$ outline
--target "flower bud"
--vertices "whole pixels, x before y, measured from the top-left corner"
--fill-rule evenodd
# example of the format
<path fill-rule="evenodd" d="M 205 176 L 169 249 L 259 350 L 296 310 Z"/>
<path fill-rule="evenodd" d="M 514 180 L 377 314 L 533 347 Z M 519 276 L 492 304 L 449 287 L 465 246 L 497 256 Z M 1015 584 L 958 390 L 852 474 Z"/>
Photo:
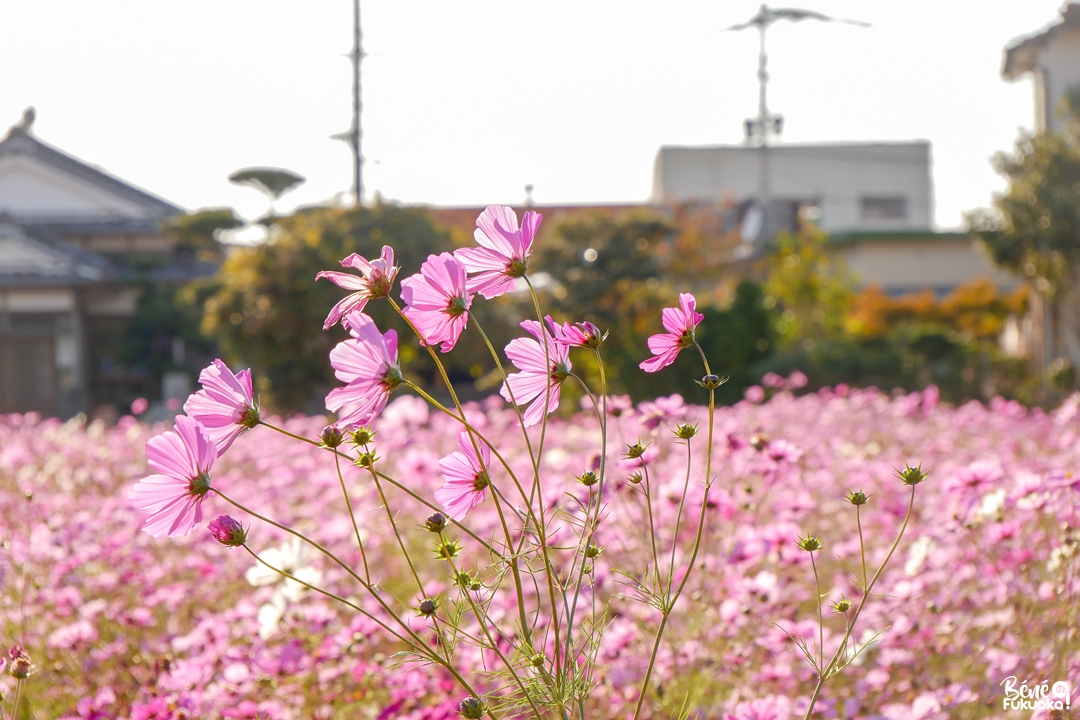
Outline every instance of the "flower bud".
<path fill-rule="evenodd" d="M 642 473 L 638 472 L 634 472 L 627 478 L 627 482 L 633 485 L 637 485 L 641 483 L 643 479 Z"/>
<path fill-rule="evenodd" d="M 435 533 L 440 533 L 446 528 L 448 521 L 445 515 L 440 512 L 434 512 L 427 517 L 425 523 L 425 528 L 429 531 Z"/>
<path fill-rule="evenodd" d="M 351 440 L 354 444 L 362 446 L 369 444 L 372 442 L 375 432 L 369 428 L 361 427 L 351 433 Z"/>
<path fill-rule="evenodd" d="M 535 653 L 530 657 L 529 661 L 532 666 L 539 668 L 544 666 L 546 659 L 544 655 L 539 653 Z"/>
<path fill-rule="evenodd" d="M 461 547 L 459 543 L 455 540 L 439 542 L 435 546 L 435 555 L 437 559 L 450 560 L 456 557 L 460 553 Z"/>
<path fill-rule="evenodd" d="M 928 475 L 930 471 L 923 472 L 920 464 L 916 469 L 908 466 L 903 470 L 897 471 L 898 477 L 907 485 L 914 486 L 922 482 Z"/>
<path fill-rule="evenodd" d="M 835 612 L 843 614 L 850 610 L 853 604 L 851 601 L 843 597 L 832 604 L 832 608 Z"/>
<path fill-rule="evenodd" d="M 698 433 L 698 427 L 689 423 L 684 423 L 686 424 L 679 425 L 674 432 L 677 438 L 687 440 L 692 438 Z"/>
<path fill-rule="evenodd" d="M 577 478 L 580 483 L 586 487 L 590 487 L 594 485 L 598 482 L 598 477 L 594 471 L 586 470 Z"/>
<path fill-rule="evenodd" d="M 854 506 L 859 506 L 867 504 L 869 501 L 869 496 L 860 490 L 861 491 L 849 491 L 844 500 Z"/>
<path fill-rule="evenodd" d="M 628 445 L 625 457 L 629 459 L 637 459 L 642 457 L 649 445 L 649 443 L 643 444 L 639 441 L 633 445 Z"/>
<path fill-rule="evenodd" d="M 215 539 L 220 543 L 228 547 L 237 547 L 245 544 L 247 537 L 247 532 L 237 520 L 227 515 L 222 515 L 209 523 L 208 528 Z"/>
<path fill-rule="evenodd" d="M 813 537 L 808 534 L 806 538 L 802 538 L 796 541 L 798 546 L 802 549 L 809 552 L 817 551 L 822 549 L 823 544 L 819 538 Z"/>
<path fill-rule="evenodd" d="M 479 720 L 487 713 L 487 709 L 484 703 L 479 699 L 470 696 L 462 700 L 459 704 L 457 709 L 460 715 L 467 720 Z"/>
<path fill-rule="evenodd" d="M 344 434 L 340 428 L 336 424 L 332 424 L 325 427 L 320 434 L 320 438 L 324 447 L 331 448 L 338 448 L 344 441 Z"/>
<path fill-rule="evenodd" d="M 379 459 L 376 455 L 374 450 L 371 451 L 359 453 L 354 463 L 356 466 L 366 468 L 373 468 L 375 463 Z"/>
<path fill-rule="evenodd" d="M 591 544 L 588 544 L 584 550 L 584 554 L 586 558 L 593 559 L 599 556 L 603 551 L 603 547 Z"/>
<path fill-rule="evenodd" d="M 701 380 L 695 382 L 705 389 L 713 390 L 719 387 L 728 381 L 729 378 L 725 377 L 722 378 L 714 374 L 709 374 L 704 376 Z"/>
<path fill-rule="evenodd" d="M 434 616 L 440 605 L 438 598 L 425 598 L 418 604 L 417 611 L 418 616 L 428 618 Z"/>
<path fill-rule="evenodd" d="M 587 321 L 575 323 L 575 325 L 581 332 L 585 339 L 583 346 L 590 349 L 598 349 L 608 335 L 607 331 L 602 333 L 596 325 Z"/>
<path fill-rule="evenodd" d="M 8 652 L 8 657 L 10 661 L 8 665 L 8 673 L 13 677 L 19 680 L 25 680 L 33 673 L 33 666 L 29 654 L 20 645 L 15 645 L 10 648 Z"/>

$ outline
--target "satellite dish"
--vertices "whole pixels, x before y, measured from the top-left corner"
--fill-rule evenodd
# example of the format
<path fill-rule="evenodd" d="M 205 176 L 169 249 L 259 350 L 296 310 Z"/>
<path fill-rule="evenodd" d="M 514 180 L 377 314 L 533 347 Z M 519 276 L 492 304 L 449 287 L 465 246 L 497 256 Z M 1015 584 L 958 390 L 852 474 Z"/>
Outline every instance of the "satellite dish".
<path fill-rule="evenodd" d="M 744 243 L 754 243 L 758 238 L 763 228 L 764 222 L 764 213 L 762 207 L 755 203 L 750 206 L 745 213 L 740 228 L 740 234 L 741 238 Z"/>

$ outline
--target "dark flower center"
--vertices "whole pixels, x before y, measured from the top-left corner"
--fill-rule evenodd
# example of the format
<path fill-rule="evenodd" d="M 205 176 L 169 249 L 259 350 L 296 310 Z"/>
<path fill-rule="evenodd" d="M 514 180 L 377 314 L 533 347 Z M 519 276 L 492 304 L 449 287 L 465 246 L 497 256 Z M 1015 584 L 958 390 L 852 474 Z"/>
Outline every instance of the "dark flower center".
<path fill-rule="evenodd" d="M 507 264 L 506 269 L 506 275 L 513 278 L 523 277 L 528 272 L 528 260 L 526 259 L 517 260 L 515 259 Z"/>
<path fill-rule="evenodd" d="M 455 318 L 459 317 L 467 312 L 466 298 L 462 296 L 455 296 L 450 299 L 449 304 L 444 312 L 451 317 Z"/>
<path fill-rule="evenodd" d="M 206 495 L 210 489 L 210 478 L 204 471 L 189 481 L 189 495 L 196 497 L 201 497 Z"/>

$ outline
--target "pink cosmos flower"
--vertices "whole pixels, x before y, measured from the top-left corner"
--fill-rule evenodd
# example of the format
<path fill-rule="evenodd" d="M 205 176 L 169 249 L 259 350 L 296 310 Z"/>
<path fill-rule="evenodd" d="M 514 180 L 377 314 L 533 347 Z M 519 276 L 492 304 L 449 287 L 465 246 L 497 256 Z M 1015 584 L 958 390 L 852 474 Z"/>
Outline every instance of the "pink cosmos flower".
<path fill-rule="evenodd" d="M 202 424 L 217 448 L 219 455 L 225 452 L 239 435 L 259 423 L 260 411 L 253 397 L 251 370 L 245 369 L 234 375 L 223 361 L 215 359 L 212 364 L 201 371 L 199 379 L 202 389 L 189 397 L 184 406 L 185 413 Z"/>
<path fill-rule="evenodd" d="M 352 312 L 362 311 L 370 299 L 388 296 L 399 268 L 394 265 L 394 251 L 390 246 L 383 246 L 380 259 L 369 261 L 355 252 L 339 262 L 343 267 L 356 269 L 360 272 L 360 276 L 334 271 L 321 271 L 316 276 L 316 280 L 324 278 L 343 288 L 355 291 L 338 302 L 331 310 L 324 323 L 324 330 L 328 330 L 344 316 Z"/>
<path fill-rule="evenodd" d="M 593 349 L 598 347 L 606 337 L 607 333 L 602 333 L 596 325 L 590 322 L 568 323 L 557 324 L 548 320 L 556 343 L 571 347 L 588 348 Z"/>
<path fill-rule="evenodd" d="M 187 416 L 177 416 L 174 431 L 168 431 L 149 440 L 146 445 L 146 453 L 149 465 L 159 473 L 141 479 L 127 495 L 136 508 L 151 513 L 142 528 L 153 537 L 176 537 L 188 535 L 202 519 L 201 504 L 210 487 L 210 471 L 217 456 L 217 449 L 206 429 L 196 420 Z"/>
<path fill-rule="evenodd" d="M 505 348 L 506 355 L 521 372 L 510 374 L 501 389 L 502 398 L 522 406 L 531 401 L 537 399 L 525 412 L 522 419 L 524 426 L 529 427 L 539 422 L 545 413 L 549 413 L 558 407 L 562 382 L 569 374 L 572 367 L 569 358 L 569 348 L 555 342 L 551 335 L 535 320 L 525 320 L 520 325 L 537 339 L 519 338 L 512 340 Z M 545 365 L 545 345 L 547 349 L 547 365 Z"/>
<path fill-rule="evenodd" d="M 430 255 L 421 268 L 421 272 L 402 281 L 401 297 L 406 306 L 402 312 L 413 323 L 425 344 L 430 345 L 441 342 L 441 353 L 450 352 L 468 323 L 468 313 L 473 297 L 466 289 L 466 266 L 448 252 L 437 255 Z"/>
<path fill-rule="evenodd" d="M 434 492 L 435 498 L 452 518 L 461 521 L 469 511 L 484 500 L 490 481 L 484 469 L 490 463 L 490 451 L 486 445 L 478 441 L 479 458 L 467 432 L 459 433 L 460 452 L 454 452 L 440 460 L 439 465 L 445 480 L 445 484 Z"/>
<path fill-rule="evenodd" d="M 346 408 L 347 413 L 338 420 L 339 427 L 352 429 L 368 423 L 383 410 L 390 394 L 402 381 L 398 358 L 397 333 L 392 329 L 381 335 L 373 320 L 362 313 L 354 312 L 345 317 L 344 323 L 353 337 L 338 344 L 329 355 L 336 377 L 348 385 L 333 390 L 326 396 L 326 407 L 334 413 Z"/>
<path fill-rule="evenodd" d="M 477 219 L 474 238 L 481 247 L 458 249 L 454 255 L 465 265 L 469 273 L 475 273 L 469 281 L 469 292 L 478 292 L 489 300 L 514 289 L 516 278 L 523 277 L 527 273 L 532 242 L 542 220 L 542 215 L 533 211 L 525 212 L 519 229 L 516 213 L 509 207 L 492 205 L 486 208 Z"/>
<path fill-rule="evenodd" d="M 681 293 L 679 298 L 680 308 L 664 308 L 662 312 L 662 322 L 668 333 L 652 335 L 648 340 L 648 346 L 654 357 L 640 363 L 639 367 L 646 372 L 656 372 L 673 363 L 681 350 L 693 344 L 695 327 L 705 318 L 702 314 L 696 312 L 696 299 L 690 293 Z"/>

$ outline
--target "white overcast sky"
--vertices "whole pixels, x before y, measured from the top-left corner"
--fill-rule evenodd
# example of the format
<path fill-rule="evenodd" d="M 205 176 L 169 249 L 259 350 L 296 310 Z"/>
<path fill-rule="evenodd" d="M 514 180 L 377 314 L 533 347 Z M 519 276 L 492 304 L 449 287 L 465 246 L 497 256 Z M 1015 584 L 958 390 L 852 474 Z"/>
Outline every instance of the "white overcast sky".
<path fill-rule="evenodd" d="M 742 120 L 756 113 L 757 31 L 720 32 L 757 12 L 759 0 L 363 0 L 365 187 L 395 201 L 448 205 L 520 204 L 530 182 L 537 204 L 641 201 L 649 197 L 654 156 L 662 144 L 736 144 L 742 141 Z M 229 204 L 250 218 L 266 209 L 261 195 L 227 182 L 230 172 L 253 164 L 284 167 L 306 176 L 308 183 L 283 199 L 280 209 L 327 200 L 351 186 L 351 157 L 346 145 L 328 138 L 350 126 L 352 3 L 347 0 L 0 0 L 0 134 L 30 105 L 37 107 L 36 133 L 42 140 L 188 209 Z M 786 0 L 775 3 L 871 22 L 872 29 L 813 22 L 776 24 L 769 32 L 770 70 L 769 105 L 786 117 L 786 142 L 929 139 L 933 144 L 935 215 L 939 228 L 959 226 L 963 211 L 986 205 L 1004 185 L 987 164 L 994 151 L 1010 148 L 1020 128 L 1033 126 L 1031 80 L 1010 84 L 1000 78 L 1003 48 L 1011 39 L 1036 31 L 1056 19 L 1060 0 Z"/>

